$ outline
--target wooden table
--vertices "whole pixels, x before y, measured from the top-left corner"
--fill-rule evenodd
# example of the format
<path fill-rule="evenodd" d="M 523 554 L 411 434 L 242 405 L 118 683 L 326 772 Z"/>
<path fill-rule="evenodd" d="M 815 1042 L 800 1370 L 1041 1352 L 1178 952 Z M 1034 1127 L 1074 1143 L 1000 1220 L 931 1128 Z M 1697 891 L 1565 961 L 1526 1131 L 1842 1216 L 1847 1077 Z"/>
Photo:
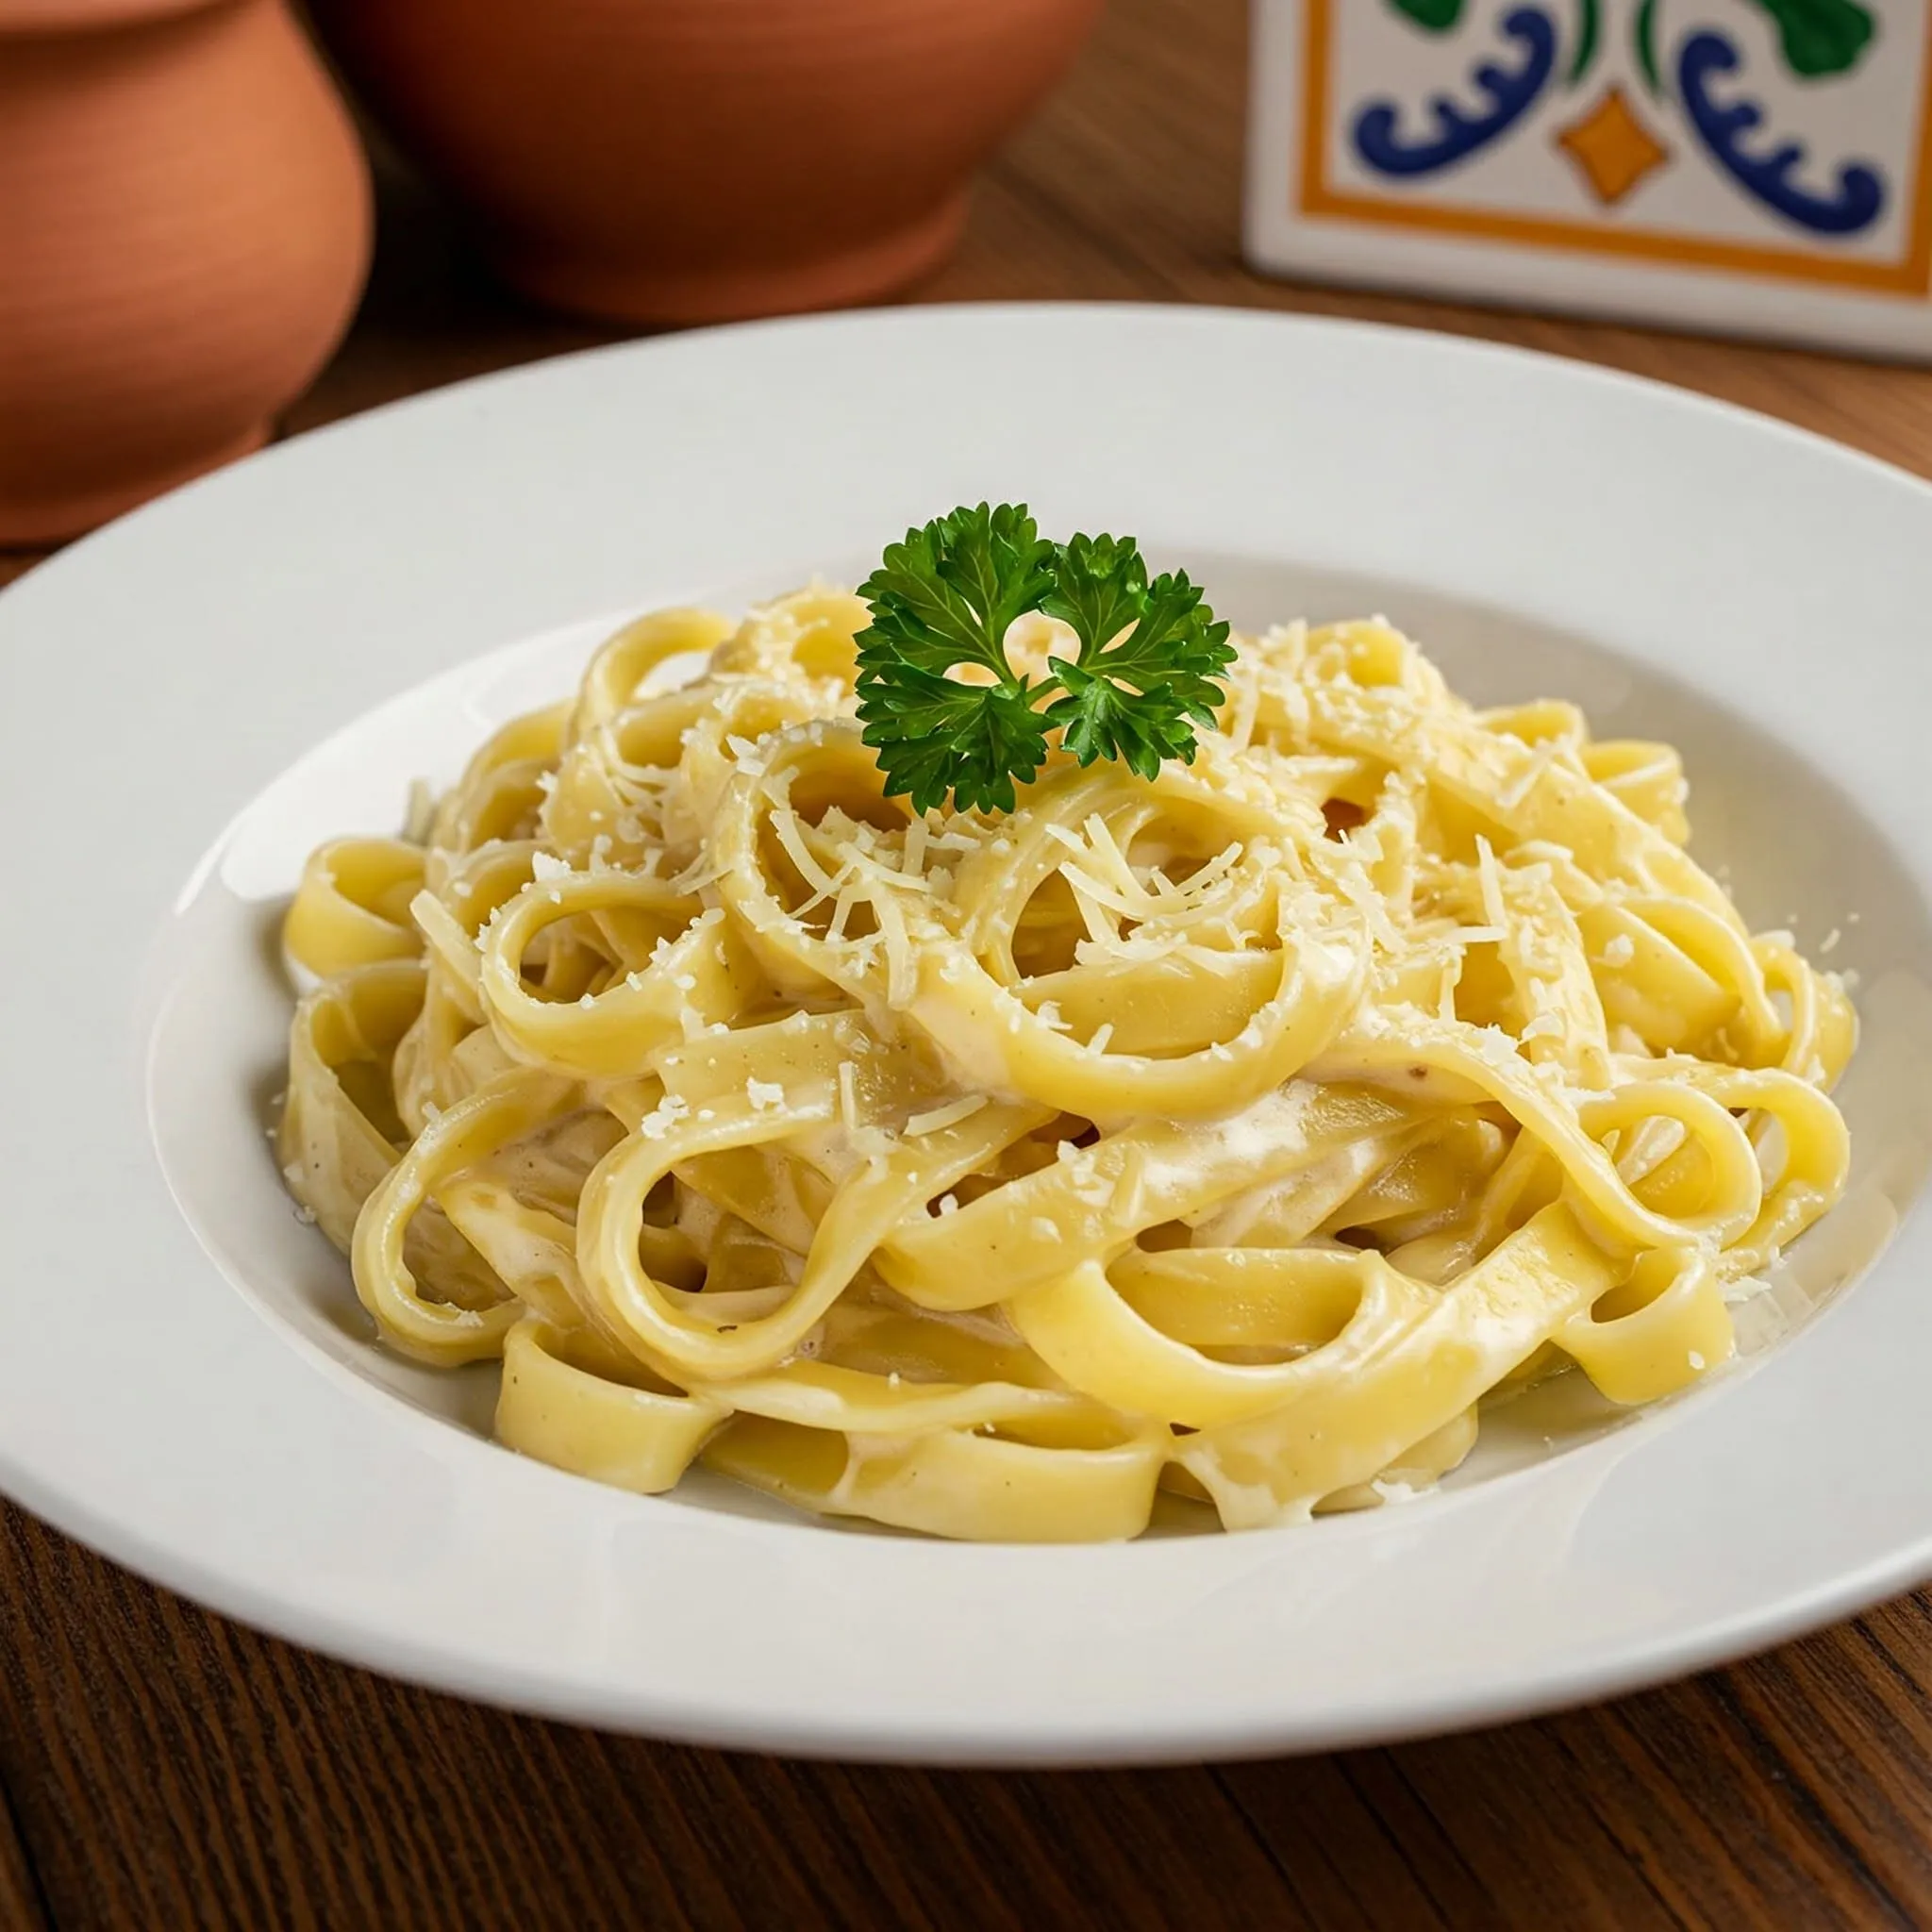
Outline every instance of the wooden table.
<path fill-rule="evenodd" d="M 1139 1773 L 983 1775 L 779 1762 L 614 1738 L 492 1712 L 327 1662 L 196 1609 L 0 1505 L 0 1925 L 650 1926 L 1555 1926 L 1932 1925 L 1932 1598 L 1923 1593 L 1742 1666 L 1599 1708 L 1448 1740 L 1301 1760 Z M 1118 0 L 1071 83 L 986 175 L 962 253 L 917 299 L 1080 297 L 1203 301 L 1364 315 L 1525 343 L 1671 379 L 1787 417 L 1932 474 L 1932 375 L 1788 352 L 1267 284 L 1240 267 L 1236 239 L 1243 41 L 1242 0 Z M 386 170 L 383 243 L 363 314 L 335 362 L 288 419 L 292 431 L 454 378 L 608 338 L 525 309 L 487 284 L 425 192 Z M 0 580 L 34 559 L 0 556 Z"/>

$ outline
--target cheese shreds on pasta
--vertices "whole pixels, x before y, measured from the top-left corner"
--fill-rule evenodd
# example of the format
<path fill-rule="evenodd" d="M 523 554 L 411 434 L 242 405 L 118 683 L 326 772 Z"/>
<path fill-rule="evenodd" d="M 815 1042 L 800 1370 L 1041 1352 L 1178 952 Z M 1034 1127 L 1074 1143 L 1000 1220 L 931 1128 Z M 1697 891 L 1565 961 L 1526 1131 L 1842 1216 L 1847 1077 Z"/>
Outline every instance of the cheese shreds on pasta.
<path fill-rule="evenodd" d="M 509 1447 L 608 1484 L 662 1492 L 697 1460 L 795 1505 L 960 1539 L 1065 1541 L 1134 1537 L 1165 1488 L 1241 1529 L 1416 1494 L 1468 1455 L 1484 1402 L 1549 1374 L 1582 1374 L 1617 1404 L 1655 1401 L 1733 1355 L 1731 1307 L 1842 1191 L 1849 1143 L 1830 1091 L 1857 1028 L 1842 982 L 1745 922 L 1686 849 L 1683 772 L 1669 746 L 1597 740 L 1567 705 L 1475 711 L 1383 620 L 1241 638 L 1219 728 L 1151 779 L 1055 752 L 1008 814 L 912 809 L 888 796 L 853 715 L 858 597 L 816 585 L 745 618 L 674 609 L 632 623 L 597 652 L 574 700 L 506 724 L 441 799 L 411 803 L 408 837 L 339 839 L 309 858 L 284 929 L 288 956 L 316 981 L 295 1011 L 276 1158 L 302 1209 L 351 1260 L 357 1291 L 390 1346 L 439 1367 L 501 1358 L 497 1434 Z"/>

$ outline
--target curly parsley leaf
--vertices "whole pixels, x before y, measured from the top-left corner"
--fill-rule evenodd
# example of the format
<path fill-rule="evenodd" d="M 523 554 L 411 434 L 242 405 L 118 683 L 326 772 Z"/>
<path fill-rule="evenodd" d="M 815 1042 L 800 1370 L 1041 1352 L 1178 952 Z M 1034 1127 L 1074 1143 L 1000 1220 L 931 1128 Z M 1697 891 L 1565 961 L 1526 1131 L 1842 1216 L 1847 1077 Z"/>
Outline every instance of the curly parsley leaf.
<path fill-rule="evenodd" d="M 921 813 L 943 803 L 950 791 L 960 808 L 1010 811 L 1016 804 L 1015 780 L 1030 781 L 1047 756 L 1046 720 L 1033 706 L 1030 689 L 1024 682 L 989 686 L 967 685 L 905 662 L 890 674 L 860 681 L 863 741 L 876 749 L 888 796 L 906 792 Z"/>
<path fill-rule="evenodd" d="M 1024 506 L 981 506 L 934 520 L 886 549 L 880 567 L 858 588 L 872 607 L 872 621 L 858 641 L 859 715 L 887 779 L 886 794 L 908 793 L 919 811 L 938 806 L 952 791 L 962 807 L 1010 810 L 1015 803 L 1014 779 L 1029 780 L 1046 757 L 1045 724 L 1033 708 L 1029 688 L 1006 658 L 1004 636 L 1015 618 L 1037 608 L 1051 586 L 1054 545 L 1041 538 Z M 946 675 L 962 663 L 992 674 L 994 684 L 964 683 Z"/>
<path fill-rule="evenodd" d="M 1134 540 L 1078 536 L 1063 547 L 1042 539 L 1024 506 L 980 504 L 908 531 L 858 591 L 872 604 L 872 623 L 858 637 L 858 715 L 885 775 L 887 795 L 907 794 L 922 812 L 953 797 L 961 808 L 1012 810 L 1017 782 L 1030 781 L 1048 756 L 1047 732 L 1059 726 L 1066 748 L 1084 765 L 1109 757 L 1151 779 L 1166 757 L 1192 760 L 1195 723 L 1209 724 L 1222 695 L 1213 675 L 1233 659 L 1225 624 L 1216 622 L 1183 572 L 1149 580 Z M 1004 638 L 1014 619 L 1034 609 L 1065 620 L 1079 641 L 1076 660 L 1055 658 L 1051 675 L 1030 685 L 1007 658 Z M 973 666 L 971 683 L 956 674 Z"/>
<path fill-rule="evenodd" d="M 1051 586 L 1055 546 L 1041 538 L 1024 506 L 981 506 L 935 520 L 887 548 L 880 566 L 858 589 L 873 608 L 872 624 L 858 641 L 883 664 L 911 663 L 941 675 L 961 661 L 981 665 L 1008 686 L 1021 682 L 1006 658 L 1002 639 L 1014 619 L 1038 607 Z"/>
<path fill-rule="evenodd" d="M 1223 693 L 1214 678 L 1235 657 L 1225 622 L 1216 620 L 1185 573 L 1163 574 L 1150 585 L 1133 540 L 1075 536 L 1059 553 L 1055 587 L 1041 608 L 1070 624 L 1080 643 L 1076 661 L 1057 666 L 1055 676 L 1066 693 L 1047 708 L 1047 722 L 1064 727 L 1063 743 L 1084 766 L 1102 757 L 1118 759 L 1151 780 L 1165 757 L 1191 762 L 1195 748 L 1194 724 L 1210 724 Z"/>

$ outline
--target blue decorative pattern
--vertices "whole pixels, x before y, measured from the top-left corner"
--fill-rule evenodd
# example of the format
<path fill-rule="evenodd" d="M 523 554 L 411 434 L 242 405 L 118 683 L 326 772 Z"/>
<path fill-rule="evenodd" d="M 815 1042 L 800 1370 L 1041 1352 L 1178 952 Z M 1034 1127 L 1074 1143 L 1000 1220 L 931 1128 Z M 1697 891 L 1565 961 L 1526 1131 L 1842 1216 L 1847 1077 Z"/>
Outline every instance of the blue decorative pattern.
<path fill-rule="evenodd" d="M 1526 58 L 1522 67 L 1513 73 L 1487 60 L 1474 72 L 1473 84 L 1490 100 L 1489 109 L 1472 118 L 1448 95 L 1437 95 L 1430 103 L 1438 131 L 1416 142 L 1404 141 L 1399 132 L 1400 108 L 1387 100 L 1366 104 L 1354 124 L 1353 139 L 1357 152 L 1367 165 L 1387 176 L 1410 177 L 1437 173 L 1478 151 L 1517 123 L 1540 95 L 1555 69 L 1558 32 L 1550 17 L 1540 8 L 1521 5 L 1508 13 L 1501 24 L 1502 34 L 1524 47 Z"/>
<path fill-rule="evenodd" d="M 1887 198 L 1884 179 L 1874 168 L 1862 162 L 1840 163 L 1833 195 L 1814 194 L 1791 177 L 1806 158 L 1801 142 L 1785 141 L 1764 155 L 1745 152 L 1741 141 L 1765 120 L 1760 104 L 1744 98 L 1725 107 L 1713 99 L 1708 90 L 1709 79 L 1738 71 L 1743 63 L 1736 46 L 1721 32 L 1704 30 L 1688 37 L 1679 55 L 1676 78 L 1684 106 L 1695 131 L 1713 158 L 1757 201 L 1802 227 L 1819 235 L 1852 235 L 1868 227 L 1878 218 Z"/>

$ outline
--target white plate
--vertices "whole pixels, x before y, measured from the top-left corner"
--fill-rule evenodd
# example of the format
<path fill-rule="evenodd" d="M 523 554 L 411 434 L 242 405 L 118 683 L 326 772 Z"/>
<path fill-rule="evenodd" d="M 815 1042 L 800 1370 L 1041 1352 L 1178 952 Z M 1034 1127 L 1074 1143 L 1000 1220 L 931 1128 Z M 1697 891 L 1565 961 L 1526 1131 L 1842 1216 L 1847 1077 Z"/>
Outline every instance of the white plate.
<path fill-rule="evenodd" d="M 579 1720 L 731 1745 L 937 1760 L 1150 1759 L 1336 1745 L 1499 1718 L 1622 1690 L 1766 1644 L 1932 1574 L 1932 1226 L 1909 1208 L 1932 1149 L 1932 794 L 1924 736 L 1932 715 L 1932 490 L 1836 447 L 1713 404 L 1552 360 L 1409 333 L 1195 309 L 929 309 L 698 334 L 559 360 L 385 409 L 253 458 L 80 543 L 0 597 L 0 811 L 7 825 L 0 1184 L 0 1487 L 56 1524 L 171 1587 L 294 1640 L 448 1690 Z M 611 616 L 674 598 L 743 599 L 821 570 L 851 574 L 908 522 L 978 497 L 1028 497 L 1048 527 L 1123 527 L 1195 568 L 1236 620 L 1384 607 L 1476 695 L 1571 694 L 1609 728 L 1675 738 L 1690 756 L 1700 855 L 1725 863 L 1755 924 L 1790 924 L 1861 974 L 1866 1041 L 1842 1093 L 1857 1146 L 1850 1198 L 1798 1251 L 1747 1360 L 1693 1394 L 1615 1425 L 1517 1424 L 1440 1496 L 1290 1530 L 1091 1548 L 961 1547 L 791 1520 L 721 1483 L 642 1500 L 525 1462 L 483 1439 L 490 1377 L 419 1375 L 374 1348 L 332 1254 L 291 1216 L 260 1133 L 286 1008 L 271 960 L 272 918 L 304 849 L 326 831 L 394 823 L 408 775 L 445 775 L 493 720 L 565 685 Z M 1831 1295 L 1891 1240 L 1855 1291 Z"/>

